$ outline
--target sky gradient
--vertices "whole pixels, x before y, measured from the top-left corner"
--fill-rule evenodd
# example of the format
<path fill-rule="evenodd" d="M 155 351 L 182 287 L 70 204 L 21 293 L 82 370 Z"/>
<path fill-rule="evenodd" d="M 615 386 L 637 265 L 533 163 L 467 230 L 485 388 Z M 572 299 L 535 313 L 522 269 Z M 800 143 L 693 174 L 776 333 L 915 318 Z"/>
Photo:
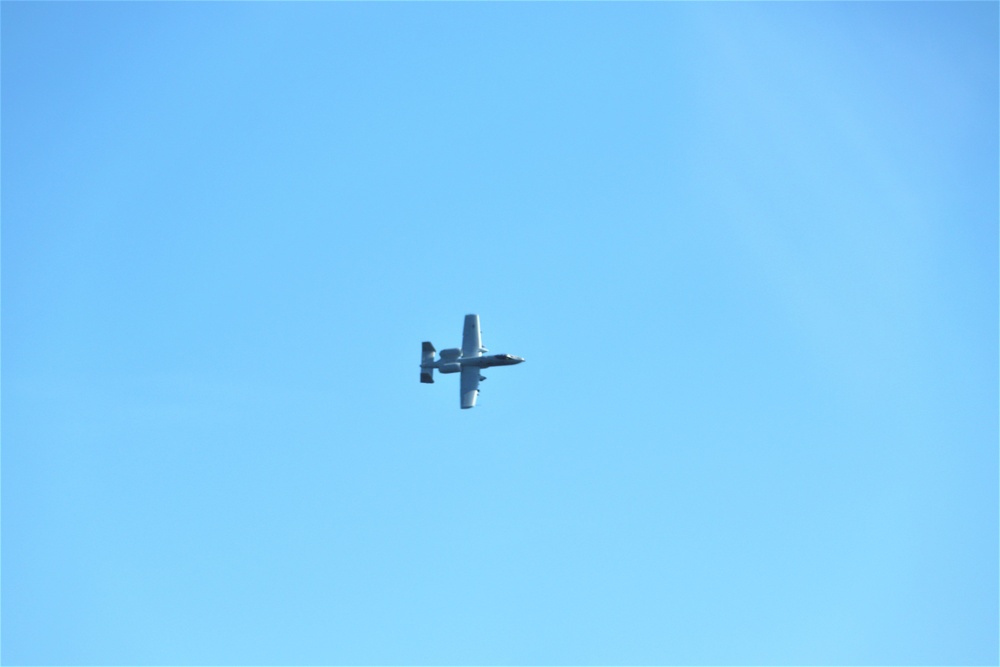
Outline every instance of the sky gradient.
<path fill-rule="evenodd" d="M 998 181 L 998 3 L 528 3 L 524 4 L 30 3 L 2 3 L 2 652 L 4 664 L 794 664 L 973 665 L 998 663 Z M 458 347 L 465 313 L 479 313 L 488 348 L 527 357 L 525 365 L 489 370 L 476 410 L 460 411 L 457 376 L 418 383 L 420 341 Z"/>

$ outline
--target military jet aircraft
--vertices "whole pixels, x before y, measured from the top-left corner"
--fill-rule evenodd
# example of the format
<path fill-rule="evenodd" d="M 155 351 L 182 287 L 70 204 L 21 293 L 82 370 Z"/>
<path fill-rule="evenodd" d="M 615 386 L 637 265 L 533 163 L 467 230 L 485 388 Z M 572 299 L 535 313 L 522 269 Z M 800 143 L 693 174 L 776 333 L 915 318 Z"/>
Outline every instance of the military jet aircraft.
<path fill-rule="evenodd" d="M 434 383 L 433 374 L 435 368 L 442 373 L 461 373 L 460 385 L 461 407 L 466 409 L 475 407 L 479 382 L 487 379 L 480 374 L 480 370 L 488 367 L 514 365 L 525 361 L 522 357 L 506 354 L 484 355 L 488 351 L 482 344 L 479 316 L 475 314 L 465 315 L 462 347 L 442 350 L 439 359 L 435 360 L 436 351 L 431 342 L 423 342 L 420 381 L 424 383 Z"/>

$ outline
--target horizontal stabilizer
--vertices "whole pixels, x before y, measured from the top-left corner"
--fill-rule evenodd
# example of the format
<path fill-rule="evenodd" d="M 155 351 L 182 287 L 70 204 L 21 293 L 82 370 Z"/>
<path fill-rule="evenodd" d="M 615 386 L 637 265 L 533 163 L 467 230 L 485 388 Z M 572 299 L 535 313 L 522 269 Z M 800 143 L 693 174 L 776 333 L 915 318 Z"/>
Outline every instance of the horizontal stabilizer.
<path fill-rule="evenodd" d="M 435 360 L 436 350 L 431 342 L 425 341 L 422 345 L 421 373 L 420 378 L 421 383 L 434 383 L 433 374 L 434 369 L 431 365 Z"/>

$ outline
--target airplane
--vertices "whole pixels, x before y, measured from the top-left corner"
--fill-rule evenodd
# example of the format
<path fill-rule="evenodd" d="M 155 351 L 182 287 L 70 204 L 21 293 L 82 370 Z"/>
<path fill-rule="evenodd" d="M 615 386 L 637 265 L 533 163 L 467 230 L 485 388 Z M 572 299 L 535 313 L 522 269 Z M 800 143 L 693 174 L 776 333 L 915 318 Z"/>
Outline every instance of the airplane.
<path fill-rule="evenodd" d="M 516 365 L 525 361 L 522 357 L 506 354 L 483 355 L 488 351 L 482 344 L 479 316 L 475 314 L 469 314 L 465 316 L 462 347 L 441 350 L 439 359 L 435 361 L 436 350 L 430 341 L 422 342 L 422 356 L 420 382 L 425 383 L 434 383 L 433 374 L 435 368 L 442 373 L 461 373 L 460 384 L 461 409 L 475 408 L 479 382 L 487 379 L 480 374 L 480 370 L 486 367 Z"/>

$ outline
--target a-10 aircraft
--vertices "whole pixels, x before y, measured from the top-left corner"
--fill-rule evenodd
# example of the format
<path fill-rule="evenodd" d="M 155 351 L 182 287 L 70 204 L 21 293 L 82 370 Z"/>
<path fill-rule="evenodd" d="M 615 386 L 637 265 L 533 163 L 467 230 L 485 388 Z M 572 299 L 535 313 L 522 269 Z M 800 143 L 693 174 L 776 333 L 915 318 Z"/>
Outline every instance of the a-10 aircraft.
<path fill-rule="evenodd" d="M 479 389 L 479 382 L 486 379 L 480 373 L 481 369 L 496 366 L 516 365 L 525 361 L 522 357 L 506 354 L 484 355 L 488 350 L 482 345 L 479 315 L 470 314 L 465 317 L 463 333 L 462 347 L 442 350 L 439 359 L 435 360 L 436 351 L 431 342 L 423 342 L 420 381 L 424 383 L 434 383 L 433 372 L 435 368 L 442 373 L 461 373 L 460 383 L 461 405 L 463 409 L 475 407 Z"/>

